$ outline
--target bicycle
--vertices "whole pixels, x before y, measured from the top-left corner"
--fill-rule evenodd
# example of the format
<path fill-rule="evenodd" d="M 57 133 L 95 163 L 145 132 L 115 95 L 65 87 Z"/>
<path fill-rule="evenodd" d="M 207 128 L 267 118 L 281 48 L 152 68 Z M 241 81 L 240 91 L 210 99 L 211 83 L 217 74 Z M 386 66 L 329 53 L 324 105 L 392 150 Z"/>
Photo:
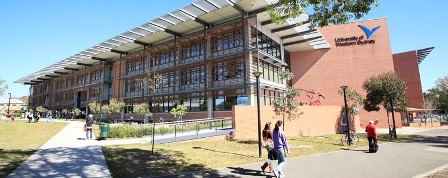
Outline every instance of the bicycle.
<path fill-rule="evenodd" d="M 347 131 L 344 132 L 344 136 L 342 136 L 341 141 L 342 146 L 344 146 L 355 143 L 359 143 L 359 137 L 354 130 L 351 130 L 350 133 L 350 139 L 351 137 L 350 141 L 347 137 Z"/>

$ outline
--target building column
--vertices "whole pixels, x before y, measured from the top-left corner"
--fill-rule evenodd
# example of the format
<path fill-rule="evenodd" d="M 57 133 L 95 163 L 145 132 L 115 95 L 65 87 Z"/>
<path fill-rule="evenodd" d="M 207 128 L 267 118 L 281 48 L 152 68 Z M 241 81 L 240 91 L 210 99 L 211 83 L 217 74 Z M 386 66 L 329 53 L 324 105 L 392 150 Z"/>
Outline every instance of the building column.
<path fill-rule="evenodd" d="M 209 118 L 213 118 L 213 98 L 212 96 L 208 96 L 207 99 L 207 117 Z"/>

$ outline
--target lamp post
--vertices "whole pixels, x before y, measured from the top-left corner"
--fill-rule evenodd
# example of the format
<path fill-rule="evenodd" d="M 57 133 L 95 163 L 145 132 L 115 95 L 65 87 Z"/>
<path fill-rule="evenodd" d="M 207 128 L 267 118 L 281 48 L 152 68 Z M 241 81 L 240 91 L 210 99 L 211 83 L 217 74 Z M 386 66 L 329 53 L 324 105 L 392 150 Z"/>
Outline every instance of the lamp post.
<path fill-rule="evenodd" d="M 257 71 L 252 73 L 256 76 L 256 78 L 257 102 L 257 109 L 258 125 L 257 123 L 258 129 L 258 134 L 257 132 L 258 138 L 258 143 L 259 153 L 259 157 L 260 159 L 262 154 L 261 149 L 261 126 L 260 109 L 260 104 L 259 87 L 259 78 L 262 73 L 262 72 Z"/>
<path fill-rule="evenodd" d="M 347 127 L 348 133 L 347 131 L 348 145 L 350 146 L 352 141 L 350 135 L 350 124 L 348 114 L 347 102 L 346 95 L 346 90 L 348 86 L 341 86 L 341 89 L 343 89 L 344 98 L 345 112 L 346 119 L 347 123 Z"/>
<path fill-rule="evenodd" d="M 11 97 L 11 93 L 7 93 L 9 94 L 8 102 L 7 115 L 11 114 L 9 113 L 10 101 Z"/>

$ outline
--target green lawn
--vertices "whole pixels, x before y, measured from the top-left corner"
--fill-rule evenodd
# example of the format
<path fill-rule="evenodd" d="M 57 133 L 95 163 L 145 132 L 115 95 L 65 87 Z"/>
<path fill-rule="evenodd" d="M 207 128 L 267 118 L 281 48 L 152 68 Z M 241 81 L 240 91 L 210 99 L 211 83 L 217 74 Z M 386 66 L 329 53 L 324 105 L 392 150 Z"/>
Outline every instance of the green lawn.
<path fill-rule="evenodd" d="M 148 144 L 138 144 L 114 146 L 106 146 L 102 148 L 108 165 L 113 177 L 138 177 L 150 175 L 155 176 L 159 176 L 177 174 L 184 172 L 196 171 L 213 171 L 212 168 L 218 168 L 260 162 L 264 161 L 267 153 L 265 149 L 262 150 L 262 159 L 258 159 L 258 145 L 256 140 L 243 140 L 225 141 L 221 136 L 213 139 L 198 140 L 156 145 L 154 155 L 151 154 L 151 146 Z M 341 146 L 340 140 L 342 136 L 336 134 L 317 137 L 288 137 L 289 144 L 292 149 L 287 157 L 296 157 L 328 152 L 367 146 L 367 141 L 364 135 L 360 134 L 360 142 L 348 147 Z M 388 135 L 381 135 L 379 143 L 389 142 Z M 400 139 L 407 139 L 413 136 L 400 136 Z"/>
<path fill-rule="evenodd" d="M 67 123 L 57 122 L 49 123 L 45 123 L 45 121 L 38 123 L 27 123 L 27 120 L 18 120 L 12 123 L 7 123 L 3 121 L 0 121 L 0 177 L 5 177 L 9 174 L 25 160 L 31 155 L 49 139 L 63 128 Z"/>

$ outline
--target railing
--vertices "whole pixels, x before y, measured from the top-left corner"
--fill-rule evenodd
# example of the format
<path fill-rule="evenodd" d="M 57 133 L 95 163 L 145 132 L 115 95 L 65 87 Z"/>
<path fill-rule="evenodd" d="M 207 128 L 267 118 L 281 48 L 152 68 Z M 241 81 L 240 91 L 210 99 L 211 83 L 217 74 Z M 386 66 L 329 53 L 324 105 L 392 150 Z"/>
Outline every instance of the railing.
<path fill-rule="evenodd" d="M 111 132 L 110 136 L 115 137 L 113 132 L 114 127 L 124 127 L 131 128 L 132 131 L 128 131 L 135 134 L 130 137 L 146 137 L 152 135 L 153 126 L 155 126 L 154 131 L 155 135 L 158 135 L 158 143 L 163 143 L 182 140 L 199 138 L 227 134 L 233 127 L 232 118 L 207 118 L 205 119 L 200 119 L 168 122 L 158 121 L 159 122 L 154 124 L 152 123 L 140 124 L 134 123 L 129 125 L 124 123 L 111 125 Z M 122 128 L 117 128 L 117 130 L 124 129 Z"/>

